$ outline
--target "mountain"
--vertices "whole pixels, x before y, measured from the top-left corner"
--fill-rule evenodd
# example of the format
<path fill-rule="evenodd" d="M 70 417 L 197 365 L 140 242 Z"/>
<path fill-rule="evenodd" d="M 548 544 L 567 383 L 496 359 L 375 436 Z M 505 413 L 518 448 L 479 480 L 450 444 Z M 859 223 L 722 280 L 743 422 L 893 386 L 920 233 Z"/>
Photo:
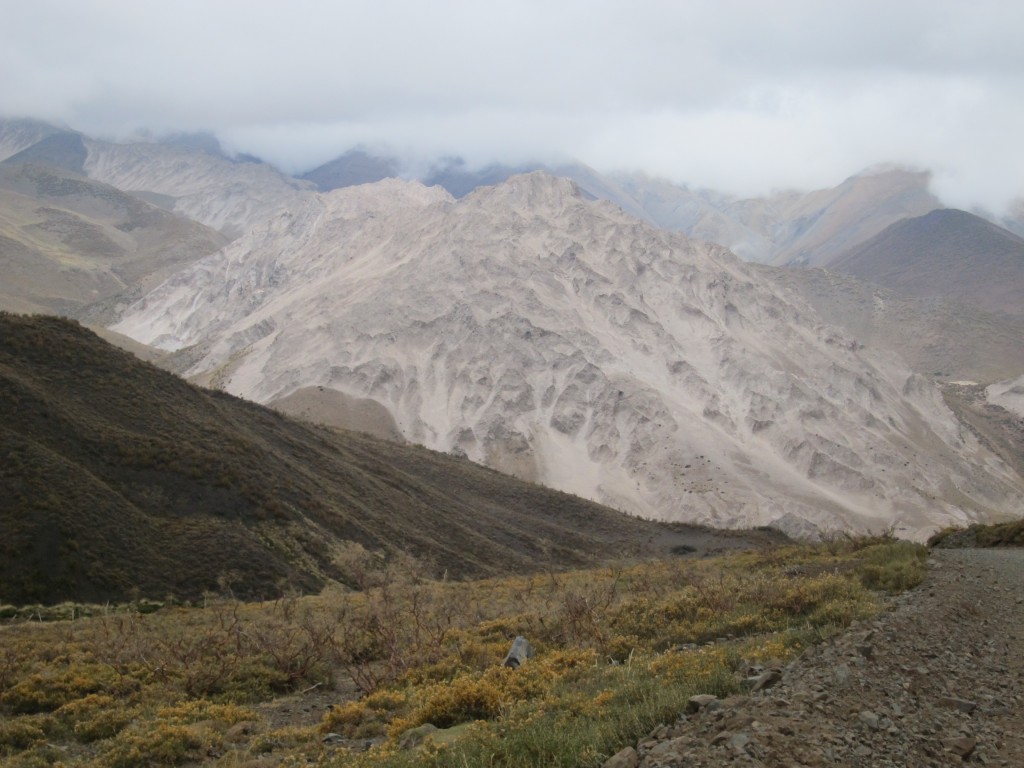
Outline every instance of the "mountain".
<path fill-rule="evenodd" d="M 17 119 L 6 119 L 0 118 L 0 161 L 18 153 L 36 144 L 48 136 L 62 132 L 61 128 L 38 120 L 21 118 Z"/>
<path fill-rule="evenodd" d="M 637 200 L 614 179 L 578 162 L 566 162 L 554 165 L 537 162 L 529 162 L 516 165 L 493 163 L 480 167 L 472 167 L 459 157 L 447 158 L 432 164 L 424 171 L 405 168 L 394 158 L 369 154 L 363 150 L 350 150 L 337 158 L 300 176 L 302 179 L 314 181 L 321 192 L 378 181 L 388 178 L 413 178 L 428 186 L 440 186 L 458 200 L 479 188 L 499 184 L 516 175 L 540 171 L 571 180 L 585 193 L 596 199 L 608 200 L 632 215 L 645 220 L 653 221 L 641 203 Z"/>
<path fill-rule="evenodd" d="M 89 177 L 128 192 L 144 194 L 148 200 L 221 232 L 229 238 L 237 237 L 254 224 L 298 205 L 313 193 L 313 184 L 290 178 L 266 163 L 240 161 L 172 144 L 145 142 L 118 144 L 86 139 L 87 156 L 83 168 Z"/>
<path fill-rule="evenodd" d="M 913 370 L 944 382 L 963 380 L 986 382 L 1000 381 L 1024 371 L 1024 319 L 946 298 L 918 298 L 902 296 L 895 292 L 841 273 L 816 268 L 802 269 L 762 267 L 774 281 L 811 305 L 824 321 L 841 329 L 856 341 L 869 347 L 890 350 L 900 355 Z"/>
<path fill-rule="evenodd" d="M 46 136 L 39 141 L 3 160 L 5 165 L 36 164 L 70 172 L 77 175 L 84 175 L 84 164 L 87 154 L 83 138 L 80 134 L 72 132 L 58 132 Z"/>
<path fill-rule="evenodd" d="M 228 241 L 219 233 L 114 188 L 58 168 L 17 162 L 18 154 L 0 164 L 0 254 L 5 278 L 0 293 L 0 308 L 78 314 L 85 307 L 119 296 L 139 295 L 188 262 L 219 249 Z M 98 318 L 111 317 L 111 313 L 97 306 L 92 313 Z"/>
<path fill-rule="evenodd" d="M 330 161 L 299 176 L 299 178 L 313 182 L 319 191 L 325 192 L 330 190 L 379 181 L 388 178 L 394 178 L 400 175 L 399 163 L 392 158 L 373 155 L 362 149 L 353 149 Z"/>
<path fill-rule="evenodd" d="M 801 196 L 785 207 L 785 235 L 771 263 L 829 267 L 838 255 L 878 233 L 896 221 L 921 215 L 942 205 L 928 190 L 930 173 L 883 167 L 853 176 L 834 188 L 817 191 Z"/>
<path fill-rule="evenodd" d="M 37 145 L 0 163 L 0 261 L 4 277 L 0 293 L 0 308 L 79 315 L 87 305 L 95 305 L 90 314 L 97 319 L 111 319 L 116 313 L 102 303 L 115 297 L 125 302 L 151 288 L 180 267 L 223 246 L 228 241 L 222 235 L 202 225 L 170 213 L 124 192 L 59 168 L 19 161 Z"/>
<path fill-rule="evenodd" d="M 160 143 L 196 152 L 200 152 L 215 156 L 227 158 L 218 138 L 212 132 L 180 132 L 172 133 L 159 139 Z"/>
<path fill-rule="evenodd" d="M 393 180 L 333 191 L 264 223 L 214 254 L 183 270 L 130 308 L 113 330 L 186 356 L 189 374 L 254 401 L 269 402 L 313 386 L 379 402 L 405 438 L 646 517 L 703 522 L 725 527 L 773 524 L 792 532 L 889 527 L 916 537 L 951 522 L 999 515 L 1021 504 L 1021 478 L 960 428 L 932 383 L 908 371 L 896 357 L 870 351 L 822 323 L 808 304 L 785 295 L 770 277 L 721 248 L 656 228 L 604 201 L 593 201 L 569 180 L 534 173 L 475 191 L 458 201 L 440 188 Z"/>
<path fill-rule="evenodd" d="M 287 176 L 272 166 L 247 156 L 232 158 L 225 156 L 216 138 L 208 134 L 176 134 L 161 140 L 139 140 L 123 143 L 101 141 L 34 121 L 0 119 L 0 158 L 16 163 L 32 163 L 70 171 L 143 198 L 149 202 L 219 231 L 230 239 L 239 235 L 253 224 L 297 205 L 314 193 L 314 184 Z"/>
<path fill-rule="evenodd" d="M 663 179 L 651 177 L 644 173 L 614 176 L 619 185 L 643 213 L 641 217 L 662 228 L 683 232 L 691 237 L 723 245 L 745 260 L 764 263 L 770 259 L 775 247 L 769 235 L 761 231 L 770 227 L 753 228 L 744 223 L 729 210 L 735 207 L 736 211 L 755 205 L 765 209 L 763 204 L 752 201 L 737 201 L 727 196 L 708 190 L 692 190 Z"/>
<path fill-rule="evenodd" d="M 143 195 L 150 201 L 217 229 L 232 239 L 279 212 L 295 208 L 315 189 L 323 192 L 390 178 L 417 178 L 428 186 L 441 186 L 460 199 L 476 189 L 501 183 L 514 175 L 539 170 L 571 179 L 589 195 L 612 202 L 628 213 L 656 225 L 726 246 L 746 260 L 766 263 L 826 266 L 835 255 L 873 236 L 893 222 L 941 207 L 941 203 L 928 191 L 930 174 L 882 166 L 851 177 L 837 187 L 809 192 L 781 191 L 764 197 L 743 199 L 710 190 L 696 190 L 641 174 L 603 174 L 578 162 L 470 165 L 458 157 L 406 165 L 395 158 L 355 148 L 294 180 L 255 158 L 226 156 L 215 136 L 205 133 L 172 135 L 162 139 L 117 143 L 101 142 L 56 127 L 30 121 L 0 120 L 0 157 L 24 150 L 49 136 L 55 147 L 42 146 L 35 151 L 46 150 L 49 165 L 57 164 L 56 145 L 77 141 L 80 148 L 60 165 L 123 190 Z"/>
<path fill-rule="evenodd" d="M 899 295 L 924 298 L 942 297 L 990 311 L 1024 317 L 1024 239 L 978 216 L 954 209 L 940 209 L 922 216 L 899 221 L 869 240 L 846 252 L 832 262 L 831 268 L 882 286 Z"/>
<path fill-rule="evenodd" d="M 1021 429 L 1024 433 L 1024 374 L 1012 380 L 999 382 L 987 388 L 987 399 L 1019 417 Z"/>
<path fill-rule="evenodd" d="M 906 217 L 920 215 L 942 205 L 928 192 L 929 174 L 885 167 L 867 171 L 849 178 L 836 187 L 808 192 L 782 191 L 763 197 L 742 199 L 708 190 L 695 190 L 641 174 L 618 175 L 613 177 L 644 211 L 648 219 L 658 226 L 723 245 L 748 261 L 780 265 L 827 266 L 837 254 L 871 237 L 892 223 Z"/>
<path fill-rule="evenodd" d="M 1017 198 L 1009 207 L 1006 213 L 998 219 L 998 223 L 1006 229 L 1017 235 L 1024 237 L 1024 198 Z"/>
<path fill-rule="evenodd" d="M 710 546 L 748 546 L 781 538 L 772 534 L 731 535 L 638 520 L 585 501 L 513 479 L 453 457 L 299 423 L 267 409 L 224 394 L 201 390 L 108 344 L 70 320 L 0 314 L 0 520 L 0 593 L 8 603 L 123 600 L 133 596 L 195 598 L 225 582 L 241 597 L 275 596 L 288 585 L 304 591 L 318 590 L 328 578 L 348 579 L 337 557 L 357 545 L 384 556 L 407 553 L 428 569 L 455 577 L 531 571 Z"/>

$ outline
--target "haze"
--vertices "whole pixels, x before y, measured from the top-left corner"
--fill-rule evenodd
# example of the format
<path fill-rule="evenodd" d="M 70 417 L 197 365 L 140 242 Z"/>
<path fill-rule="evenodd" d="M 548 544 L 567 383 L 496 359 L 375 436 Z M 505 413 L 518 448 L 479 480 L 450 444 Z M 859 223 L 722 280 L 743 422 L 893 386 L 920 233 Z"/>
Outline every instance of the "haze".
<path fill-rule="evenodd" d="M 1017 2 L 810 2 L 533 2 L 529 0 L 396 2 L 130 2 L 126 0 L 0 0 L 0 114 L 57 121 L 94 135 L 121 139 L 145 129 L 155 133 L 212 130 L 230 150 L 255 154 L 289 171 L 304 171 L 358 144 L 419 159 L 458 154 L 472 163 L 576 158 L 601 170 L 638 169 L 682 183 L 749 195 L 780 187 L 827 187 L 878 162 L 932 169 L 935 192 L 949 205 L 999 210 L 1024 192 L 1024 155 L 1018 148 L 1024 129 L 1024 4 Z"/>

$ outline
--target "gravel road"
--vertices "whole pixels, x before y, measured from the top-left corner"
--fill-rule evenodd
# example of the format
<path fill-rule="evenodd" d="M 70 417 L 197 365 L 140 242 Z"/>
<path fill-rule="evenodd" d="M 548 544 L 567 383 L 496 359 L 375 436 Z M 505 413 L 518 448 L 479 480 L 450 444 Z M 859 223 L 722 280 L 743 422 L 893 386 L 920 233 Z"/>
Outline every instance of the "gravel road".
<path fill-rule="evenodd" d="M 782 767 L 811 766 L 916 767 L 972 764 L 1024 767 L 1024 549 L 969 550 L 937 550 L 930 556 L 928 577 L 921 586 L 892 600 L 885 612 L 808 651 L 783 670 L 750 670 L 752 675 L 761 675 L 763 690 L 723 700 L 691 702 L 691 713 L 610 759 L 606 768 L 656 768 L 737 765 Z"/>

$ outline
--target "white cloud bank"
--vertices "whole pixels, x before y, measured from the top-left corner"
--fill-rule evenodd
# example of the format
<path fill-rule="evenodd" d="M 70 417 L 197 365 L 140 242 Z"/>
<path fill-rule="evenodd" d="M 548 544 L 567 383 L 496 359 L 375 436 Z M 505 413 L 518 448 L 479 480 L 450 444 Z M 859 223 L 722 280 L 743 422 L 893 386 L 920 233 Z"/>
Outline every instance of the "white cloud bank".
<path fill-rule="evenodd" d="M 689 2 L 487 0 L 265 1 L 211 0 L 0 0 L 0 113 L 61 121 L 88 133 L 120 137 L 142 128 L 160 131 L 212 130 L 232 148 L 260 155 L 290 170 L 306 169 L 360 143 L 411 155 L 461 154 L 474 162 L 575 157 L 600 169 L 637 168 L 681 182 L 748 195 L 774 188 L 829 186 L 871 164 L 894 162 L 933 169 L 937 193 L 952 205 L 995 208 L 1024 192 L 1024 45 L 1024 4 L 1016 0 L 887 0 L 693 0 Z"/>

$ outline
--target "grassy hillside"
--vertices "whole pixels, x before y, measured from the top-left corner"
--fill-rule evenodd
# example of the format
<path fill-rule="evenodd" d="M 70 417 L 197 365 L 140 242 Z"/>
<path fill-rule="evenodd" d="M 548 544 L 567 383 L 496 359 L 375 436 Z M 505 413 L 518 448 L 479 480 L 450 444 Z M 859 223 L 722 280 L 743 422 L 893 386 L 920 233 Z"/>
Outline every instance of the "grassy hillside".
<path fill-rule="evenodd" d="M 329 578 L 352 584 L 359 577 L 346 566 L 352 552 L 364 549 L 385 558 L 406 553 L 433 572 L 454 578 L 587 565 L 609 558 L 750 543 L 765 532 L 735 538 L 694 528 L 665 526 L 634 519 L 577 498 L 518 481 L 453 457 L 299 423 L 267 409 L 221 393 L 201 390 L 110 345 L 72 321 L 49 317 L 0 314 L 0 501 L 0 596 L 6 603 L 122 600 L 133 596 L 195 598 L 207 590 L 229 587 L 240 597 L 277 596 L 285 589 L 318 590 Z"/>

